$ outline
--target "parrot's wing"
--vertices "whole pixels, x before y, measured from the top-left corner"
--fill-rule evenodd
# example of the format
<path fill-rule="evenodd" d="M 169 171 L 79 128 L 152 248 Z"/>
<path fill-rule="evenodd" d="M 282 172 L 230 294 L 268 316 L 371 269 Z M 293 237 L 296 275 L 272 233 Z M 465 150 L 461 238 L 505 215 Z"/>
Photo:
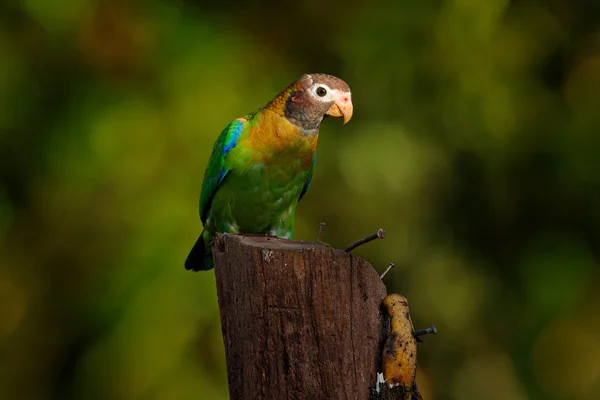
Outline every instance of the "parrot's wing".
<path fill-rule="evenodd" d="M 300 201 L 302 198 L 305 194 L 310 186 L 312 179 L 312 178 L 316 163 L 316 152 L 315 150 L 313 157 L 313 162 L 310 169 L 310 172 L 308 180 L 304 186 L 300 194 L 299 199 Z"/>
<path fill-rule="evenodd" d="M 211 202 L 216 192 L 223 181 L 229 170 L 227 168 L 224 162 L 225 156 L 230 150 L 236 146 L 239 137 L 243 129 L 246 125 L 248 117 L 237 119 L 228 124 L 223 130 L 214 145 L 212 153 L 205 173 L 200 200 L 200 213 L 201 219 L 204 225 L 209 210 Z"/>

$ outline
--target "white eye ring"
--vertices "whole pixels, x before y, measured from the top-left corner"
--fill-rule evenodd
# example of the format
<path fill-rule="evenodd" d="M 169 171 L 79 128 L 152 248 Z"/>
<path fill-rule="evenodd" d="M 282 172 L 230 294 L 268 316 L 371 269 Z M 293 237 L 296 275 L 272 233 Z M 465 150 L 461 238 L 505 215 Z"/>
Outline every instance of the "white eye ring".
<path fill-rule="evenodd" d="M 326 85 L 324 84 L 318 83 L 320 84 L 315 84 L 311 89 L 311 91 L 316 98 L 320 100 L 327 101 L 328 101 L 331 96 L 333 91 Z"/>

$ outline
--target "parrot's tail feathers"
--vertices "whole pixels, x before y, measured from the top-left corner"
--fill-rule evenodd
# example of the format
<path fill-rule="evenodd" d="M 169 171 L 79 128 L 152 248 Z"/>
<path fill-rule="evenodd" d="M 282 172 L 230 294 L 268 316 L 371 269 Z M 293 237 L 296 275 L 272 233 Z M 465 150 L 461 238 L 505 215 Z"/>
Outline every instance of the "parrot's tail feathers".
<path fill-rule="evenodd" d="M 185 262 L 185 266 L 186 270 L 200 271 L 204 270 L 205 271 L 214 268 L 214 264 L 210 250 L 210 247 L 206 248 L 205 240 L 204 235 L 200 235 L 189 254 Z"/>

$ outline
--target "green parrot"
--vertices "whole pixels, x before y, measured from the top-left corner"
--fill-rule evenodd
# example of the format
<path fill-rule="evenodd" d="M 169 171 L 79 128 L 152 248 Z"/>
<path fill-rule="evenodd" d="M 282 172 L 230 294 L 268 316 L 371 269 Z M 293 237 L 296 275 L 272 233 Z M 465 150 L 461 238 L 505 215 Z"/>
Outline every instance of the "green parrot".
<path fill-rule="evenodd" d="M 216 232 L 236 234 L 262 234 L 291 239 L 295 212 L 298 203 L 309 188 L 315 166 L 317 141 L 320 125 L 325 116 L 342 117 L 346 124 L 352 116 L 353 110 L 350 88 L 343 80 L 327 74 L 305 74 L 282 91 L 262 108 L 242 118 L 235 119 L 225 127 L 215 143 L 205 172 L 199 204 L 200 216 L 204 229 L 184 263 L 187 270 L 211 270 L 214 266 L 211 251 L 211 243 Z"/>

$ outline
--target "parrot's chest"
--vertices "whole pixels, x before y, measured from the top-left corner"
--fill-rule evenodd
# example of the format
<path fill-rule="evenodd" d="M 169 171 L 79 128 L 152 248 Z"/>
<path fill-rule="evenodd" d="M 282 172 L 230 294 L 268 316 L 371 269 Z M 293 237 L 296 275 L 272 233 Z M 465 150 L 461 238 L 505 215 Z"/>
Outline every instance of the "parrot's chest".
<path fill-rule="evenodd" d="M 290 153 L 262 155 L 260 162 L 252 163 L 244 168 L 240 168 L 233 174 L 237 175 L 236 180 L 240 181 L 239 186 L 241 192 L 248 196 L 248 201 L 255 202 L 263 202 L 271 204 L 275 207 L 281 206 L 283 208 L 289 207 L 293 201 L 297 201 L 300 193 L 310 176 L 310 168 L 314 154 L 310 153 L 305 155 L 296 153 Z"/>
<path fill-rule="evenodd" d="M 249 233 L 268 233 L 282 236 L 291 235 L 291 228 L 296 207 L 302 190 L 310 176 L 310 171 L 302 171 L 295 162 L 284 166 L 273 164 L 257 164 L 248 168 L 230 171 L 223 186 L 217 193 L 213 202 L 213 213 L 217 231 Z"/>
<path fill-rule="evenodd" d="M 228 206 L 232 218 L 239 227 L 241 232 L 258 233 L 277 225 L 287 215 L 293 215 L 301 193 L 310 178 L 314 153 L 304 150 L 287 148 L 283 151 L 270 151 L 255 155 L 256 159 L 252 162 L 244 163 L 233 168 L 229 173 L 221 195 L 226 196 L 225 202 Z"/>
<path fill-rule="evenodd" d="M 251 131 L 249 137 L 241 143 L 240 152 L 244 151 L 245 157 L 238 157 L 239 163 L 231 169 L 245 183 L 241 185 L 245 191 L 251 192 L 257 198 L 272 202 L 276 202 L 283 198 L 283 203 L 287 203 L 287 197 L 298 195 L 310 177 L 310 173 L 313 164 L 316 145 L 316 138 L 308 138 L 304 137 L 291 128 L 285 130 L 281 128 L 270 134 L 258 134 Z"/>
<path fill-rule="evenodd" d="M 213 200 L 215 215 L 219 214 L 218 221 L 225 221 L 239 232 L 252 233 L 264 233 L 276 228 L 280 234 L 288 234 L 296 207 L 301 193 L 310 178 L 311 174 L 317 138 L 304 136 L 293 126 L 274 114 L 266 114 L 261 121 L 240 138 L 236 147 L 231 150 L 227 159 L 230 169 L 224 182 Z"/>

